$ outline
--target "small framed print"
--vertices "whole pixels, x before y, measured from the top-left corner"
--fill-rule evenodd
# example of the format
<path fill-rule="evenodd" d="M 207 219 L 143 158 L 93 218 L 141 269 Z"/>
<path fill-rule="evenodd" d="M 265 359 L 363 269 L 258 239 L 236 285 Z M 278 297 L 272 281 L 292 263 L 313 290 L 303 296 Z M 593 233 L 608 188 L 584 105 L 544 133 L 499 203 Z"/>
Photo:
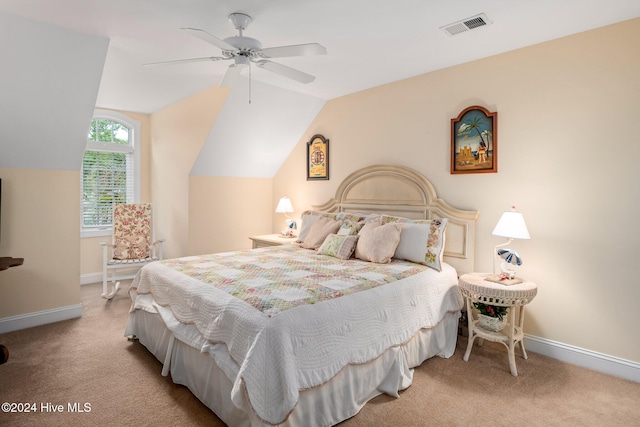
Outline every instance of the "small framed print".
<path fill-rule="evenodd" d="M 497 112 L 492 113 L 480 106 L 473 106 L 467 108 L 460 113 L 457 118 L 451 119 L 451 174 L 480 173 L 496 173 L 498 156 L 497 141 Z"/>
<path fill-rule="evenodd" d="M 307 144 L 307 180 L 329 180 L 329 140 L 324 138 L 322 135 L 317 134 L 313 136 Z"/>

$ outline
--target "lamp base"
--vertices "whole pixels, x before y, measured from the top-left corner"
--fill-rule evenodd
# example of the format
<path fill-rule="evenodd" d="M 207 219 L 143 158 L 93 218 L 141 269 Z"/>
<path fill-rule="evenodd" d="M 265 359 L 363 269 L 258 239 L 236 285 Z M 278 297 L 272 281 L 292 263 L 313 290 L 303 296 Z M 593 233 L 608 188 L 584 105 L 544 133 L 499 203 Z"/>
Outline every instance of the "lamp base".
<path fill-rule="evenodd" d="M 503 247 L 510 244 L 513 240 L 512 238 L 508 238 L 508 242 L 500 244 L 495 246 L 494 249 L 492 257 L 493 269 L 492 273 L 497 274 L 500 273 L 497 271 L 496 264 L 496 259 L 498 258 L 497 253 L 499 248 Z"/>
<path fill-rule="evenodd" d="M 509 279 L 514 279 L 516 275 L 516 271 L 510 268 L 509 268 L 508 264 L 503 262 L 500 267 L 501 267 L 501 275 L 506 278 Z"/>

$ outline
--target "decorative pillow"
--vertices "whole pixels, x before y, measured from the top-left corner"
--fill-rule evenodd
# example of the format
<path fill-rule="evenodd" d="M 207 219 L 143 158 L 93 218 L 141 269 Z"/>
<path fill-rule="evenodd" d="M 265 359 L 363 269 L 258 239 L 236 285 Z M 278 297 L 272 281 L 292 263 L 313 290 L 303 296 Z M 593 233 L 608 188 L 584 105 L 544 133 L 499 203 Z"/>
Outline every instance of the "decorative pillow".
<path fill-rule="evenodd" d="M 144 259 L 150 256 L 150 247 L 145 236 L 136 235 L 138 236 L 126 236 L 119 239 L 115 246 L 114 251 L 113 258 L 121 260 Z"/>
<path fill-rule="evenodd" d="M 301 245 L 303 248 L 310 249 L 318 249 L 329 234 L 335 234 L 342 224 L 340 221 L 334 220 L 324 216 L 320 216 L 312 226 Z"/>
<path fill-rule="evenodd" d="M 388 223 L 396 222 L 402 224 L 402 229 L 399 243 L 395 253 L 394 258 L 407 260 L 425 265 L 438 271 L 441 271 L 445 241 L 445 233 L 448 222 L 447 218 L 430 220 L 411 220 L 395 217 L 383 216 L 382 221 Z"/>
<path fill-rule="evenodd" d="M 396 223 L 414 222 L 420 220 L 412 220 L 407 218 L 394 216 L 387 215 L 383 214 L 384 215 L 380 215 L 380 221 L 382 224 L 386 224 L 391 222 Z"/>
<path fill-rule="evenodd" d="M 355 222 L 351 220 L 344 220 L 337 234 L 340 235 L 357 235 L 360 230 L 364 224 L 364 222 Z"/>
<path fill-rule="evenodd" d="M 355 257 L 365 261 L 380 263 L 389 263 L 394 254 L 400 240 L 401 229 L 401 225 L 397 223 L 390 223 L 383 225 L 377 222 L 368 222 L 362 228 L 359 233 L 359 238 L 356 246 Z"/>
<path fill-rule="evenodd" d="M 372 218 L 380 216 L 376 214 L 352 213 L 344 212 L 339 212 L 336 217 L 337 220 L 348 220 L 352 221 L 356 223 L 363 223 L 367 221 Z"/>
<path fill-rule="evenodd" d="M 318 254 L 330 256 L 345 260 L 351 257 L 355 249 L 358 238 L 356 235 L 345 235 L 329 234 L 318 250 Z"/>
<path fill-rule="evenodd" d="M 304 242 L 305 239 L 311 228 L 317 219 L 321 217 L 327 217 L 335 220 L 337 214 L 317 211 L 308 210 L 303 212 L 301 216 L 301 223 L 300 230 L 298 234 L 297 242 L 300 243 Z"/>
<path fill-rule="evenodd" d="M 144 203 L 142 204 L 115 204 L 113 216 L 114 220 L 113 233 L 114 251 L 113 258 L 122 260 L 141 259 L 146 258 L 150 256 L 151 237 L 151 203 Z"/>

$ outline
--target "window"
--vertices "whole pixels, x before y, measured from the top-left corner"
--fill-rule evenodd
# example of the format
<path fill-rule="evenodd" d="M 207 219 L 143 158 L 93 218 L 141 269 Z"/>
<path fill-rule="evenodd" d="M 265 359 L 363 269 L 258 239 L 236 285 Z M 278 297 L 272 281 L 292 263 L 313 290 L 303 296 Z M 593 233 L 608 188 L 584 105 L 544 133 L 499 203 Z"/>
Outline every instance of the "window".
<path fill-rule="evenodd" d="M 118 203 L 134 203 L 139 201 L 139 122 L 133 120 L 126 116 L 113 111 L 101 110 L 96 110 L 89 129 L 86 149 L 84 154 L 81 175 L 81 237 L 103 236 L 111 234 L 113 210 L 114 205 Z"/>

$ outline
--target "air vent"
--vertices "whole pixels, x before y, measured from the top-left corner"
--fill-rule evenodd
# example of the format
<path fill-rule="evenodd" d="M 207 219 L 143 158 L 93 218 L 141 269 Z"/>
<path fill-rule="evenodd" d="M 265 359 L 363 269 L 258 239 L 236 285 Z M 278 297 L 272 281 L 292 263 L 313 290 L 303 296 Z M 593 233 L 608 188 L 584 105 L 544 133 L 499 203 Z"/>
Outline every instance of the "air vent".
<path fill-rule="evenodd" d="M 492 24 L 485 14 L 481 14 L 456 22 L 455 22 L 439 28 L 442 30 L 449 36 L 454 36 L 466 32 L 488 25 Z"/>

